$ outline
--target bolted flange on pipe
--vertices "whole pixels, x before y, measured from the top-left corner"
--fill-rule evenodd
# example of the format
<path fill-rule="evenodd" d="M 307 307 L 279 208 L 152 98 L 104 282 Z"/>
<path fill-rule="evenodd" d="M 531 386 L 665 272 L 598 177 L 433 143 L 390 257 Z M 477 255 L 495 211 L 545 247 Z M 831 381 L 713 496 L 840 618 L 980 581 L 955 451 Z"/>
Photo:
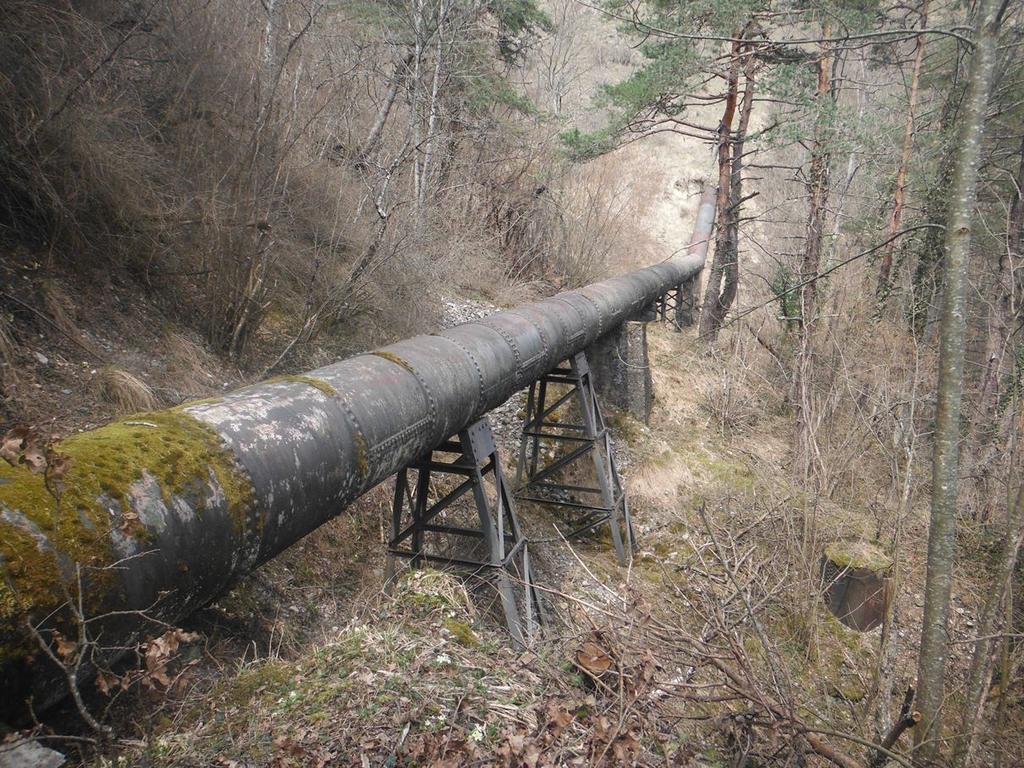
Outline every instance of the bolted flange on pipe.
<path fill-rule="evenodd" d="M 15 721 L 25 714 L 29 697 L 38 713 L 68 695 L 66 676 L 40 647 L 42 642 L 83 680 L 135 644 L 145 631 L 156 634 L 217 597 L 235 580 L 337 515 L 346 505 L 639 312 L 667 290 L 695 276 L 705 263 L 702 252 L 669 259 L 657 265 L 430 335 L 419 336 L 297 376 L 268 381 L 209 400 L 135 416 L 63 440 L 58 449 L 73 461 L 60 481 L 0 463 L 0 689 L 0 717 Z M 714 193 L 702 197 L 700 222 L 714 209 Z M 58 634 L 76 645 L 57 644 Z"/>

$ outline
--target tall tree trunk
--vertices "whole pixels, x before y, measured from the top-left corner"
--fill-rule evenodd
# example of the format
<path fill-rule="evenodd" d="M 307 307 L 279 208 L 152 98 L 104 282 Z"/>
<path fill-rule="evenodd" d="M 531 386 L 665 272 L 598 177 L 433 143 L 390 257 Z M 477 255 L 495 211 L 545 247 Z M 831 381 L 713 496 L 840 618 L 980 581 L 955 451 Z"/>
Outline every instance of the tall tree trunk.
<path fill-rule="evenodd" d="M 268 0 L 265 6 L 267 16 L 263 38 L 262 63 L 262 74 L 261 83 L 267 83 L 271 81 L 276 60 L 277 22 L 277 13 L 280 0 Z M 257 99 L 262 99 L 263 93 L 257 93 Z"/>
<path fill-rule="evenodd" d="M 448 10 L 444 0 L 440 0 L 437 8 L 435 58 L 426 123 L 426 134 L 422 145 L 419 177 L 420 181 L 416 202 L 416 210 L 422 215 L 430 192 L 430 182 L 431 166 L 435 150 L 438 117 L 440 104 L 440 93 L 445 55 L 444 32 Z"/>
<path fill-rule="evenodd" d="M 744 68 L 745 86 L 739 113 L 739 120 L 732 150 L 729 190 L 729 199 L 724 226 L 725 231 L 722 290 L 716 302 L 714 312 L 717 326 L 720 328 L 738 293 L 739 281 L 739 224 L 742 206 L 744 200 L 742 178 L 744 163 L 745 142 L 754 100 L 755 83 L 754 78 L 754 67 L 756 63 L 753 57 L 748 55 Z"/>
<path fill-rule="evenodd" d="M 402 83 L 407 77 L 413 61 L 414 53 L 409 51 L 395 67 L 395 72 L 393 76 L 383 103 L 378 113 L 378 117 L 359 151 L 360 157 L 364 158 L 369 156 L 376 148 L 381 138 L 384 128 L 391 113 Z"/>
<path fill-rule="evenodd" d="M 989 574 L 990 589 L 987 594 L 978 627 L 966 693 L 966 703 L 952 763 L 957 768 L 964 768 L 972 753 L 985 701 L 986 683 L 992 670 L 992 650 L 995 644 L 998 609 L 1009 589 L 1024 534 L 1024 484 L 1019 489 L 1015 502 L 1007 512 L 1006 529 L 1001 542 L 1001 551 Z M 1007 610 L 1007 621 L 1011 621 L 1011 612 Z"/>
<path fill-rule="evenodd" d="M 830 137 L 826 121 L 834 103 L 832 80 L 834 58 L 831 45 L 823 41 L 817 63 L 817 115 L 812 143 L 809 182 L 808 214 L 803 258 L 800 273 L 799 342 L 794 379 L 794 470 L 798 481 L 805 482 L 809 479 L 814 452 L 811 375 L 814 346 L 814 321 L 817 310 L 817 276 L 820 271 L 826 220 L 829 189 Z M 831 24 L 824 24 L 821 37 L 825 40 L 831 37 Z"/>
<path fill-rule="evenodd" d="M 979 487 L 985 508 L 979 515 L 981 521 L 988 521 L 993 503 L 988 488 L 994 463 L 1001 451 L 1002 437 L 996 423 L 1003 393 L 999 385 L 1004 372 L 1004 363 L 1009 352 L 1011 360 L 1017 360 L 1013 351 L 1019 346 L 1014 343 L 1011 331 L 1020 310 L 1020 284 L 1014 273 L 1019 268 L 1021 253 L 1021 239 L 1024 234 L 1024 204 L 1020 195 L 1024 186 L 1024 138 L 1022 141 L 1014 194 L 1008 217 L 1008 229 L 1004 248 L 999 255 L 995 285 L 995 297 L 990 305 L 985 354 L 985 366 L 977 402 L 973 410 L 970 427 L 967 433 L 966 446 L 974 461 L 968 472 Z"/>
<path fill-rule="evenodd" d="M 422 130 L 421 107 L 423 96 L 422 72 L 429 36 L 425 28 L 426 0 L 417 0 L 410 10 L 413 15 L 412 23 L 414 36 L 413 66 L 409 83 L 409 133 L 413 150 L 417 153 L 422 143 Z M 420 167 L 418 160 L 415 156 L 412 165 L 412 195 L 414 200 L 418 200 L 421 186 Z"/>
<path fill-rule="evenodd" d="M 731 57 L 728 70 L 724 112 L 719 126 L 717 146 L 719 174 L 716 218 L 719 223 L 713 259 L 708 271 L 699 329 L 700 335 L 708 341 L 714 341 L 721 324 L 716 312 L 722 287 L 723 276 L 725 271 L 724 262 L 727 257 L 725 242 L 726 234 L 725 220 L 730 198 L 730 185 L 732 177 L 732 148 L 733 140 L 732 125 L 735 118 L 741 62 L 740 57 L 742 44 L 739 39 L 739 33 L 735 33 L 731 48 Z"/>
<path fill-rule="evenodd" d="M 933 763 L 939 753 L 948 641 L 948 621 L 955 549 L 961 403 L 964 357 L 966 298 L 972 220 L 985 116 L 995 68 L 1001 0 L 979 0 L 975 47 L 971 61 L 966 107 L 949 197 L 951 201 L 946 225 L 940 324 L 938 386 L 933 461 L 932 497 L 921 647 L 919 656 L 917 705 L 924 719 L 915 731 L 915 744 L 922 762 Z"/>
<path fill-rule="evenodd" d="M 915 125 L 915 114 L 926 39 L 922 33 L 916 40 L 914 67 L 909 90 L 905 132 L 900 162 L 895 183 L 893 206 L 889 221 L 887 235 L 889 239 L 885 247 L 879 269 L 879 277 L 875 298 L 882 303 L 888 293 L 895 247 L 895 238 L 900 226 L 904 203 L 907 172 L 912 153 Z M 921 29 L 927 28 L 929 0 L 921 0 Z"/>

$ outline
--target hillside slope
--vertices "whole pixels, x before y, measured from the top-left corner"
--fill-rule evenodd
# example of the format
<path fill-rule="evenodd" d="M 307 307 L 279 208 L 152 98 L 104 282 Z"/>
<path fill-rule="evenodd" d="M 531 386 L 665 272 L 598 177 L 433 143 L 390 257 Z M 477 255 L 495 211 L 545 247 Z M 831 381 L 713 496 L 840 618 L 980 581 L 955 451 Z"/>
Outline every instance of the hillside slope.
<path fill-rule="evenodd" d="M 894 705 L 914 668 L 898 664 L 892 693 L 873 703 L 871 673 L 877 662 L 879 632 L 856 633 L 831 618 L 819 597 L 817 563 L 802 546 L 796 495 L 786 484 L 786 424 L 771 388 L 742 379 L 742 365 L 709 357 L 690 335 L 651 327 L 652 360 L 658 390 L 651 428 L 617 415 L 613 421 L 641 549 L 629 568 L 618 566 L 606 536 L 567 542 L 555 533 L 549 511 L 521 508 L 549 621 L 527 650 L 514 648 L 494 611 L 489 588 L 437 571 L 413 572 L 389 596 L 381 592 L 384 548 L 381 538 L 391 490 L 384 486 L 272 563 L 185 629 L 202 631 L 167 665 L 116 695 L 113 710 L 135 734 L 118 743 L 116 751 L 132 765 L 463 765 L 732 764 L 741 757 L 781 763 L 809 750 L 806 734 L 822 729 L 871 739 L 864 711 L 873 704 Z M 819 510 L 831 538 L 870 541 L 872 519 L 824 504 Z M 859 756 L 864 749 L 841 739 L 835 746 Z M 897 658 L 909 655 L 910 637 L 898 642 Z M 921 524 L 908 526 L 908 539 L 921 536 Z M 752 353 L 738 338 L 738 359 Z"/>
<path fill-rule="evenodd" d="M 180 626 L 143 642 L 127 665 L 103 672 L 83 693 L 87 709 L 114 729 L 109 741 L 83 724 L 71 703 L 27 732 L 85 765 L 215 766 L 398 765 L 868 765 L 870 749 L 893 724 L 916 673 L 930 479 L 928 460 L 936 348 L 896 316 L 863 321 L 875 284 L 874 266 L 854 253 L 878 242 L 874 219 L 854 217 L 854 200 L 878 214 L 874 177 L 854 176 L 858 151 L 885 163 L 853 139 L 834 233 L 835 259 L 854 259 L 824 280 L 812 393 L 815 405 L 813 478 L 792 477 L 794 319 L 775 291 L 795 276 L 805 223 L 804 155 L 774 151 L 751 179 L 738 304 L 716 344 L 652 324 L 649 337 L 657 400 L 650 426 L 608 412 L 641 549 L 627 567 L 617 564 L 605 532 L 566 542 L 545 510 L 521 508 L 549 622 L 525 649 L 512 646 L 488 583 L 437 570 L 408 574 L 389 595 L 382 590 L 393 485 L 385 483 Z M 687 244 L 700 187 L 714 168 L 710 147 L 672 134 L 652 136 L 579 166 L 559 158 L 557 133 L 572 122 L 598 128 L 603 115 L 585 110 L 600 81 L 632 72 L 640 56 L 590 8 L 551 1 L 545 8 L 576 15 L 537 49 L 554 57 L 556 41 L 576 46 L 568 69 L 515 68 L 495 54 L 501 18 L 472 4 L 442 36 L 435 67 L 408 70 L 408 20 L 390 3 L 336 4 L 309 29 L 300 3 L 275 27 L 271 4 L 199 0 L 143 6 L 102 1 L 63 7 L 19 0 L 0 11 L 5 31 L 0 105 L 0 164 L 10 182 L 0 193 L 0 427 L 31 423 L 58 437 L 137 411 L 209 396 L 274 372 L 297 372 L 461 317 L 525 301 L 663 259 Z M 1002 533 L 986 506 L 967 498 L 953 606 L 950 703 L 958 707 L 988 584 L 984 572 Z M 837 550 L 891 561 L 893 611 L 887 628 L 855 633 L 825 607 L 822 557 Z M 1011 765 L 1024 759 L 1022 652 L 1013 635 L 991 680 L 977 763 Z M 498 418 L 507 473 L 511 477 L 521 402 L 513 401 Z M 267 98 L 268 73 L 288 85 Z"/>

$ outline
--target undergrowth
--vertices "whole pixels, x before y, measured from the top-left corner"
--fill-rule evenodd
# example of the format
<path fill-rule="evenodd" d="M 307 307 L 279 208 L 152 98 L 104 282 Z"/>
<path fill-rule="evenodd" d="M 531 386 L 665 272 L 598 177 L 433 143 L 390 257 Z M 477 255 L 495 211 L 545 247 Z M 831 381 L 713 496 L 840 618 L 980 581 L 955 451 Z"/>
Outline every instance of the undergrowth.
<path fill-rule="evenodd" d="M 857 633 L 832 618 L 822 600 L 818 553 L 803 550 L 801 542 L 833 539 L 823 531 L 847 512 L 834 506 L 820 509 L 821 535 L 804 539 L 804 502 L 779 477 L 785 458 L 769 411 L 743 429 L 731 428 L 703 404 L 708 388 L 678 386 L 676 398 L 660 400 L 652 427 L 613 420 L 629 437 L 628 485 L 641 547 L 628 568 L 619 568 L 605 536 L 570 542 L 540 535 L 530 544 L 549 621 L 526 648 L 515 648 L 491 611 L 457 574 L 433 571 L 407 572 L 390 596 L 379 590 L 383 529 L 390 502 L 384 490 L 358 505 L 341 534 L 329 525 L 271 566 L 262 578 L 291 581 L 282 598 L 238 604 L 240 615 L 278 606 L 269 621 L 271 641 L 218 659 L 220 673 L 195 676 L 160 707 L 161 715 L 117 746 L 127 762 L 154 765 L 648 765 L 823 764 L 837 754 L 866 765 L 877 737 L 867 713 L 874 706 L 894 715 L 910 670 L 904 666 L 880 693 L 872 676 L 879 662 L 879 632 Z M 662 384 L 721 374 L 702 368 L 699 357 L 679 356 L 680 335 L 653 333 L 652 347 Z M 361 587 L 346 596 L 330 592 L 331 567 L 359 550 L 371 554 L 358 570 L 345 572 Z M 743 403 L 770 400 L 771 392 L 733 372 Z M 524 508 L 525 528 L 543 531 L 547 512 Z M 846 523 L 835 530 L 855 539 L 869 526 Z"/>

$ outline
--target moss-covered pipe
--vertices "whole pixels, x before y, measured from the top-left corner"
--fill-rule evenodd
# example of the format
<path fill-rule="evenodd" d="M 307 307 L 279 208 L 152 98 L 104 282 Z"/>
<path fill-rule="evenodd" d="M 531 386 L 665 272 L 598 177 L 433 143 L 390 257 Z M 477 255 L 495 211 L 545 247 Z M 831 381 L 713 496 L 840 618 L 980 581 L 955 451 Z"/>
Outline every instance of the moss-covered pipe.
<path fill-rule="evenodd" d="M 90 638 L 110 656 L 133 644 L 143 632 L 162 632 L 154 622 L 174 623 L 220 594 L 234 579 L 275 555 L 339 513 L 350 502 L 637 313 L 662 294 L 698 273 L 704 256 L 690 255 L 434 334 L 410 339 L 300 376 L 260 383 L 211 400 L 132 417 L 64 440 L 58 448 L 74 460 L 59 488 L 23 468 L 0 465 L 0 684 L 0 716 L 16 719 L 29 695 L 37 712 L 66 695 L 66 684 L 38 645 L 40 636 L 55 643 L 55 631 L 72 640 L 80 635 L 70 603 L 80 599 Z"/>

